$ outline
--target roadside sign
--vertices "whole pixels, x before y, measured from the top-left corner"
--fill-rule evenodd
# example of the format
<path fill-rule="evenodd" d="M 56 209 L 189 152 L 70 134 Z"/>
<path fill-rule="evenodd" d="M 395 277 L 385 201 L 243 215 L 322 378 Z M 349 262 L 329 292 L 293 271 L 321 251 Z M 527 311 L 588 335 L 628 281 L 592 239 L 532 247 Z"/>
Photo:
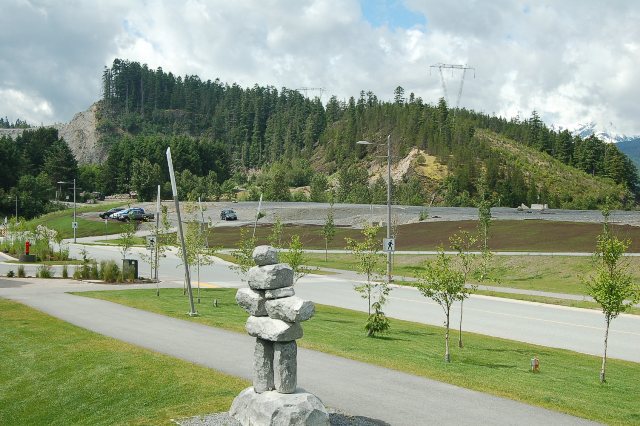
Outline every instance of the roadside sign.
<path fill-rule="evenodd" d="M 78 222 L 74 222 L 76 221 L 72 222 L 72 227 L 73 229 L 77 229 L 78 227 Z"/>
<path fill-rule="evenodd" d="M 395 239 L 391 238 L 384 238 L 383 241 L 383 251 L 386 252 L 394 252 L 395 250 Z"/>

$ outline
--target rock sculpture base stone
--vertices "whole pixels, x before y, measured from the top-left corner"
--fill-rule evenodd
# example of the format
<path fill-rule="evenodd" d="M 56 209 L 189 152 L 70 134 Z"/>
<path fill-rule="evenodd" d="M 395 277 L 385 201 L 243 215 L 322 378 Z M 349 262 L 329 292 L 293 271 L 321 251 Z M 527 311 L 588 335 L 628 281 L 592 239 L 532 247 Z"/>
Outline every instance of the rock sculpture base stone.
<path fill-rule="evenodd" d="M 275 388 L 274 379 L 274 368 L 273 364 L 274 354 L 274 343 L 256 337 L 256 342 L 254 352 L 254 366 L 253 385 L 254 389 L 258 394 L 266 391 L 270 391 Z"/>
<path fill-rule="evenodd" d="M 306 392 L 302 389 L 298 389 L 296 393 L 284 394 L 273 391 L 258 393 L 254 391 L 252 386 L 242 391 L 233 401 L 229 414 L 244 426 L 253 425 L 269 425 L 296 426 L 301 425 L 312 426 L 329 426 L 329 415 L 321 401 L 314 395 Z"/>
<path fill-rule="evenodd" d="M 273 378 L 275 390 L 281 393 L 294 393 L 297 386 L 297 345 L 295 341 L 289 342 L 277 342 L 273 343 Z"/>

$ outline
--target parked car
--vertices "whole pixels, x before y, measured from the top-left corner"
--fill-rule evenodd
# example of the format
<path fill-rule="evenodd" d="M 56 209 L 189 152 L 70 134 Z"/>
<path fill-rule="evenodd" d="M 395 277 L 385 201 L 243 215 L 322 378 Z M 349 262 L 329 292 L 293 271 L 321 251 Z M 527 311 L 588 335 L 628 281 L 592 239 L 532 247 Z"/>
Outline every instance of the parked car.
<path fill-rule="evenodd" d="M 226 209 L 221 211 L 220 216 L 221 220 L 227 220 L 225 221 L 232 220 L 237 220 L 237 216 L 234 210 L 228 209 Z"/>
<path fill-rule="evenodd" d="M 99 214 L 99 217 L 103 219 L 107 219 L 108 218 L 113 214 L 121 211 L 126 209 L 123 207 L 117 207 L 108 210 L 104 212 Z"/>
<path fill-rule="evenodd" d="M 132 221 L 130 220 L 139 221 L 148 221 L 154 219 L 154 215 L 151 213 L 146 213 L 143 208 L 132 208 L 122 220 L 127 221 Z"/>
<path fill-rule="evenodd" d="M 111 219 L 121 220 L 120 218 L 123 216 L 127 215 L 128 213 L 131 209 L 130 208 L 126 208 L 111 214 L 109 217 Z"/>

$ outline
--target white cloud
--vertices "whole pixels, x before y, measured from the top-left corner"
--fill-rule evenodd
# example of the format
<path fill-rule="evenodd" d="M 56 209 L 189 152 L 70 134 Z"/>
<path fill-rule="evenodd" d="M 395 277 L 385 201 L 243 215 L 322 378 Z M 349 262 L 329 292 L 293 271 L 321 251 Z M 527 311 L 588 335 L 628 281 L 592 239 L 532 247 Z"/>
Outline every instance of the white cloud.
<path fill-rule="evenodd" d="M 519 112 L 526 118 L 534 108 L 548 122 L 565 126 L 585 121 L 612 122 L 619 132 L 640 134 L 639 76 L 640 6 L 628 1 L 565 0 L 558 2 L 511 0 L 442 2 L 437 0 L 405 0 L 406 6 L 426 17 L 426 25 L 403 28 L 376 27 L 365 21 L 357 0 L 272 0 L 256 1 L 190 0 L 184 3 L 167 0 L 70 2 L 8 0 L 0 17 L 0 88 L 28 93 L 35 105 L 44 100 L 52 111 L 31 114 L 35 121 L 68 120 L 100 97 L 100 72 L 116 57 L 137 61 L 181 75 L 188 74 L 248 86 L 255 84 L 294 88 L 305 86 L 322 87 L 342 100 L 359 94 L 360 90 L 372 90 L 382 99 L 391 99 L 395 87 L 399 85 L 434 104 L 442 94 L 438 73 L 428 69 L 435 62 L 467 64 L 476 68 L 476 76 L 467 74 L 461 106 L 509 117 Z M 0 115 L 26 119 L 25 110 L 4 101 Z M 448 73 L 449 100 L 455 102 L 460 75 Z"/>
<path fill-rule="evenodd" d="M 13 122 L 17 118 L 33 123 L 48 123 L 54 116 L 52 107 L 48 101 L 38 97 L 22 92 L 18 90 L 2 88 L 0 86 L 0 111 L 5 111 L 9 110 L 17 112 Z"/>

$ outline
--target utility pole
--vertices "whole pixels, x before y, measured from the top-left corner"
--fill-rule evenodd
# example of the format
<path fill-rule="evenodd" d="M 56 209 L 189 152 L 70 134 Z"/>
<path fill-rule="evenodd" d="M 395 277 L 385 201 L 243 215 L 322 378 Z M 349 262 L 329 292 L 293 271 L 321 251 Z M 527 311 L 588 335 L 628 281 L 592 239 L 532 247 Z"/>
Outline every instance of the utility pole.
<path fill-rule="evenodd" d="M 73 227 L 74 241 L 74 245 L 76 242 L 77 220 L 76 215 L 76 180 L 74 177 L 73 184 L 73 189 L 74 211 Z"/>

